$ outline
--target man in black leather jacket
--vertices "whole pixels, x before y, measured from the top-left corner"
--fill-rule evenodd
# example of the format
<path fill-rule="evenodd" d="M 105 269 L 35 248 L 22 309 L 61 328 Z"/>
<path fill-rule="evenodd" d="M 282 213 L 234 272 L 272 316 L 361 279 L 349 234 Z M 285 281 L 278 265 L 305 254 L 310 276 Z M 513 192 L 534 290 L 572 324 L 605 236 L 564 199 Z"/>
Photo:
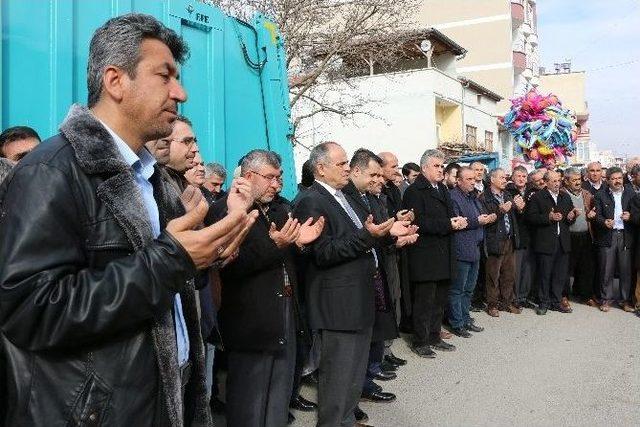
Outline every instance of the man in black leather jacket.
<path fill-rule="evenodd" d="M 0 341 L 6 361 L 0 392 L 3 407 L 1 424 L 9 426 L 71 425 L 148 426 L 211 425 L 204 384 L 203 354 L 192 280 L 198 270 L 232 253 L 256 217 L 239 208 L 215 225 L 192 231 L 206 216 L 206 201 L 196 198 L 185 215 L 168 223 L 167 209 L 172 203 L 144 143 L 170 135 L 176 117 L 177 103 L 186 101 L 186 94 L 177 79 L 176 62 L 182 62 L 188 49 L 177 35 L 149 15 L 129 14 L 110 20 L 95 32 L 90 45 L 88 73 L 88 108 L 73 105 L 58 134 L 24 158 L 0 189 Z"/>

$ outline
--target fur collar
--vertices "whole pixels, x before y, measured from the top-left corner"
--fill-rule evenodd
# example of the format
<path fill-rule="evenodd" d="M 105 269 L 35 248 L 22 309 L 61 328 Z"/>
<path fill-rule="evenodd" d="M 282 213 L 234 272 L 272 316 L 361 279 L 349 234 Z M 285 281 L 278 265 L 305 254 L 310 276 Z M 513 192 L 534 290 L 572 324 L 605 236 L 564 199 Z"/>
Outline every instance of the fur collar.
<path fill-rule="evenodd" d="M 102 124 L 86 107 L 73 104 L 60 128 L 60 132 L 69 142 L 74 151 L 76 159 L 81 169 L 88 175 L 100 175 L 103 179 L 98 185 L 96 191 L 97 197 L 105 204 L 127 236 L 134 250 L 141 250 L 153 242 L 154 236 L 146 208 L 132 169 L 124 160 L 110 134 Z M 182 427 L 185 423 L 184 405 L 177 361 L 176 341 L 172 310 L 168 310 L 156 319 L 150 331 L 156 354 L 164 399 L 167 422 L 173 427 Z M 189 419 L 191 425 L 211 425 L 211 419 L 207 401 L 204 370 L 204 352 L 200 330 L 197 309 L 197 296 L 191 279 L 181 294 L 182 304 L 188 331 L 191 350 L 190 357 L 193 367 L 189 387 L 193 391 L 190 404 L 191 412 Z M 161 217 L 167 214 L 167 207 L 179 201 L 179 195 L 169 189 L 157 168 L 151 180 L 154 185 L 154 196 L 157 202 Z"/>

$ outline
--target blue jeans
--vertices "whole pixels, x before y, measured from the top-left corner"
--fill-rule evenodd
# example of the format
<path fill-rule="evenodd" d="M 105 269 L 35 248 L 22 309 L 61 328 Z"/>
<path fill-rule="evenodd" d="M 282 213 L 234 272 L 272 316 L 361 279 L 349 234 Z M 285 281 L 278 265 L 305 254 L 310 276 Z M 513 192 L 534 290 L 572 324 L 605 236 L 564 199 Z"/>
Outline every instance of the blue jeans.
<path fill-rule="evenodd" d="M 449 322 L 452 328 L 462 328 L 471 322 L 469 313 L 471 301 L 477 280 L 478 276 L 480 260 L 474 262 L 456 261 L 456 271 L 455 277 L 451 284 L 449 292 L 449 308 L 448 312 L 449 318 Z"/>

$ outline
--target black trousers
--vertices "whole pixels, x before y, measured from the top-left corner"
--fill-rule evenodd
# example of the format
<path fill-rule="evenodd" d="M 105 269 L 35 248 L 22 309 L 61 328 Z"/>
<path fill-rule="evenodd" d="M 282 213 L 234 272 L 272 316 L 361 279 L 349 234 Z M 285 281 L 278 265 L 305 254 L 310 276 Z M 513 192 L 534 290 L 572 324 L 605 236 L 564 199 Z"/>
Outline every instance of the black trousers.
<path fill-rule="evenodd" d="M 414 290 L 413 295 L 414 299 L 413 304 L 414 346 L 419 346 L 436 343 L 440 341 L 440 334 L 444 309 L 448 296 L 450 281 L 446 280 L 423 282 L 415 282 L 412 284 Z"/>
<path fill-rule="evenodd" d="M 372 333 L 372 328 L 359 331 L 340 331 L 320 330 L 321 354 L 319 372 L 318 397 L 318 416 L 317 427 L 352 427 L 355 423 L 354 411 L 359 401 L 361 394 L 366 372 Z"/>
<path fill-rule="evenodd" d="M 624 236 L 624 232 L 614 230 L 612 233 L 612 241 L 610 247 L 603 247 L 599 248 L 599 282 L 601 289 L 601 295 L 603 302 L 610 302 L 614 300 L 621 302 L 631 302 L 631 273 L 632 269 L 631 262 L 631 249 L 625 247 Z M 619 276 L 619 288 L 620 286 L 619 298 L 616 298 L 613 287 L 616 268 Z"/>
<path fill-rule="evenodd" d="M 531 248 L 525 248 L 515 250 L 516 264 L 515 297 L 517 304 L 523 304 L 528 299 L 531 289 L 535 274 L 535 263 L 536 265 L 535 255 Z"/>
<path fill-rule="evenodd" d="M 541 307 L 557 306 L 560 302 L 562 297 L 562 292 L 565 285 L 568 271 L 569 255 L 570 254 L 563 252 L 559 237 L 555 241 L 555 246 L 553 254 L 538 254 L 538 273 L 537 277 L 538 283 L 539 303 Z"/>
<path fill-rule="evenodd" d="M 255 427 L 281 427 L 287 424 L 295 367 L 296 340 L 294 319 L 291 304 L 287 304 L 286 332 L 287 336 L 285 347 L 278 351 L 230 351 L 228 355 L 228 367 L 226 399 L 227 403 L 227 425 L 232 426 Z"/>
<path fill-rule="evenodd" d="M 586 300 L 594 296 L 593 290 L 594 284 L 594 276 L 595 272 L 594 263 L 591 262 L 592 252 L 592 238 L 588 230 L 587 232 L 571 233 L 571 252 L 569 256 L 569 271 L 566 282 L 564 295 L 568 295 L 570 290 L 573 295 L 579 299 Z M 572 287 L 570 287 L 570 277 L 574 278 Z"/>

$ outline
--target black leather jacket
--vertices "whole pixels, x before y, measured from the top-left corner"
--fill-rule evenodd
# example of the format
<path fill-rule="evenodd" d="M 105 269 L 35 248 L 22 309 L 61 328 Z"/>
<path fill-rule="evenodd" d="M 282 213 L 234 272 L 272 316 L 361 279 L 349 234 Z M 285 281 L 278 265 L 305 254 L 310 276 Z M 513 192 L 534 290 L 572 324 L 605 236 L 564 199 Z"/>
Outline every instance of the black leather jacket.
<path fill-rule="evenodd" d="M 165 406 L 159 403 L 161 377 L 157 353 L 165 349 L 154 349 L 153 321 L 171 309 L 175 295 L 197 271 L 184 249 L 166 231 L 148 244 L 140 241 L 145 224 L 129 214 L 137 208 L 134 192 L 128 195 L 123 190 L 130 190 L 127 173 L 105 163 L 92 163 L 93 167 L 103 169 L 103 173 L 87 173 L 88 163 L 80 164 L 79 157 L 89 157 L 96 153 L 79 152 L 64 136 L 56 136 L 42 144 L 19 164 L 0 189 L 0 340 L 5 361 L 0 371 L 6 378 L 0 386 L 1 426 L 45 426 L 90 425 L 129 426 L 170 425 Z M 157 172 L 152 178 L 155 190 L 159 184 Z"/>

